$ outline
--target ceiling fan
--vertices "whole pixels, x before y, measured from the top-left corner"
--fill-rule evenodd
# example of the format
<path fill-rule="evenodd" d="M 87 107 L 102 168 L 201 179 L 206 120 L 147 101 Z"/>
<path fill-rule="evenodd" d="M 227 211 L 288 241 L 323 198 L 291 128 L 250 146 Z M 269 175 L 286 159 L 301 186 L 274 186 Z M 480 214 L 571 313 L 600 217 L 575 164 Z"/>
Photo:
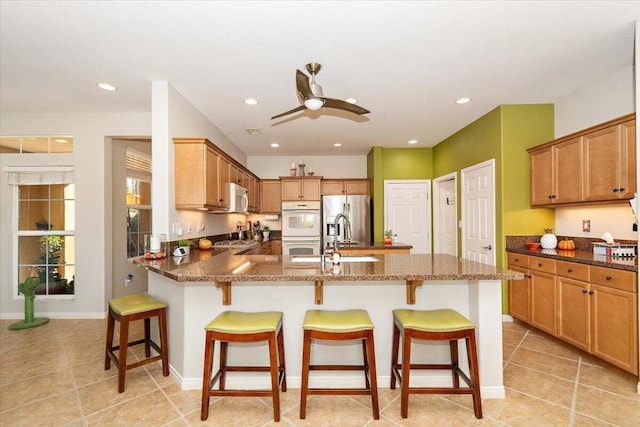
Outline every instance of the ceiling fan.
<path fill-rule="evenodd" d="M 296 83 L 297 91 L 304 104 L 285 112 L 274 116 L 270 119 L 274 119 L 303 110 L 317 110 L 322 107 L 338 109 L 361 115 L 369 113 L 370 111 L 352 103 L 339 99 L 324 97 L 322 87 L 316 83 L 315 77 L 321 68 L 321 64 L 317 63 L 306 64 L 306 69 L 309 73 L 310 77 L 300 70 L 296 70 Z"/>

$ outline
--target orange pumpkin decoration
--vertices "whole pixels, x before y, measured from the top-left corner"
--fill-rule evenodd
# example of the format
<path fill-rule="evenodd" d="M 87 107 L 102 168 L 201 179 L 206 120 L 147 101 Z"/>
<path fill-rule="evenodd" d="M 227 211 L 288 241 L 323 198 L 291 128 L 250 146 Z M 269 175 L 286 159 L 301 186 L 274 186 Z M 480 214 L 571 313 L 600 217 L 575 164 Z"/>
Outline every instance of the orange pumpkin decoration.
<path fill-rule="evenodd" d="M 209 239 L 205 238 L 201 238 L 199 241 L 199 249 L 203 250 L 207 250 L 211 249 L 213 245 L 211 241 Z"/>
<path fill-rule="evenodd" d="M 563 240 L 559 241 L 558 246 L 559 249 L 569 251 L 575 250 L 575 245 L 574 241 L 567 238 Z"/>

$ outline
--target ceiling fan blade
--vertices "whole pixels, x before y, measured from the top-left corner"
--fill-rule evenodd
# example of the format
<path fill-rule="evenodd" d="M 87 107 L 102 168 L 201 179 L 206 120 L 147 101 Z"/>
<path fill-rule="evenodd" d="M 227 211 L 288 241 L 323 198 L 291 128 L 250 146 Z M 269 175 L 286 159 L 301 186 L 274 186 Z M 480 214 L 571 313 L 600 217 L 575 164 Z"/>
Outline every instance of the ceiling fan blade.
<path fill-rule="evenodd" d="M 339 99 L 320 97 L 324 102 L 323 107 L 345 110 L 360 115 L 370 113 L 370 111 L 358 105 L 347 102 Z"/>
<path fill-rule="evenodd" d="M 290 110 L 279 114 L 274 116 L 271 118 L 272 120 L 280 117 L 291 114 L 295 112 L 301 111 L 305 109 L 305 107 L 304 105 L 300 105 L 300 106 L 294 108 Z"/>
<path fill-rule="evenodd" d="M 314 97 L 314 95 L 311 89 L 308 76 L 300 70 L 296 70 L 296 84 L 297 90 L 303 100 L 305 100 Z"/>

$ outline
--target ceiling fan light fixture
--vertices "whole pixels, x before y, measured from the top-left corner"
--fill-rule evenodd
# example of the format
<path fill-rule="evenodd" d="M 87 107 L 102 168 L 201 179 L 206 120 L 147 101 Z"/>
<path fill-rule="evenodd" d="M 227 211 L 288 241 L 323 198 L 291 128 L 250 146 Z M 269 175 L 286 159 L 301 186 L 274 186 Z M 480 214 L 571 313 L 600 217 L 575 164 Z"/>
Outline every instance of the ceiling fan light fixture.
<path fill-rule="evenodd" d="M 248 105 L 254 105 L 258 104 L 258 101 L 256 99 L 252 98 L 248 98 L 244 100 L 244 103 Z"/>
<path fill-rule="evenodd" d="M 467 97 L 464 97 L 460 98 L 455 101 L 457 105 L 458 104 L 465 104 L 470 102 L 471 100 L 471 98 Z"/>
<path fill-rule="evenodd" d="M 323 105 L 324 104 L 323 100 L 316 98 L 309 98 L 304 101 L 304 104 L 307 109 L 314 111 L 320 109 Z"/>
<path fill-rule="evenodd" d="M 353 104 L 357 104 L 357 99 L 353 98 L 348 98 L 344 100 L 347 102 Z"/>

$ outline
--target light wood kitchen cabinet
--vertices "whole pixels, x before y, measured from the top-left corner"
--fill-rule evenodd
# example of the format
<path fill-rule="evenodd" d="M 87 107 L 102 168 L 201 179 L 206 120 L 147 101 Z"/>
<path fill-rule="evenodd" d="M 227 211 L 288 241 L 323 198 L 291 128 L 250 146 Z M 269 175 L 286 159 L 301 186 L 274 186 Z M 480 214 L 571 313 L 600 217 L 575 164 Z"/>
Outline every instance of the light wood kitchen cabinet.
<path fill-rule="evenodd" d="M 322 179 L 321 185 L 322 195 L 370 195 L 369 184 L 369 179 Z"/>
<path fill-rule="evenodd" d="M 179 209 L 207 209 L 228 207 L 228 193 L 225 199 L 221 182 L 228 176 L 223 173 L 225 165 L 221 158 L 220 154 L 202 140 L 176 139 L 174 143 L 175 149 L 175 206 Z"/>
<path fill-rule="evenodd" d="M 321 200 L 321 177 L 300 177 L 296 178 L 290 177 L 281 177 L 281 201 L 313 200 L 317 201 Z"/>
<path fill-rule="evenodd" d="M 509 313 L 514 317 L 531 324 L 583 350 L 636 375 L 638 374 L 638 349 L 637 276 L 635 272 L 538 257 L 508 253 L 509 269 L 531 275 L 530 279 L 521 281 L 509 281 Z M 555 278 L 556 299 L 555 321 L 550 319 L 550 312 L 543 307 L 552 307 L 550 289 L 554 287 L 551 278 Z M 527 257 L 529 269 L 525 270 L 523 266 Z M 555 275 L 551 274 L 553 263 L 555 263 Z M 556 333 L 551 332 L 555 323 Z"/>
<path fill-rule="evenodd" d="M 508 253 L 508 266 L 509 270 L 520 272 L 524 274 L 525 278 L 520 280 L 514 280 L 512 279 L 508 281 L 509 309 L 509 314 L 516 318 L 526 322 L 530 322 L 530 276 L 528 268 L 528 256 L 519 254 Z"/>
<path fill-rule="evenodd" d="M 531 188 L 530 201 L 531 207 L 566 205 L 585 205 L 616 202 L 633 198 L 636 191 L 636 162 L 635 113 L 560 138 L 529 150 L 530 158 Z"/>
<path fill-rule="evenodd" d="M 582 198 L 582 168 L 581 164 L 582 150 L 582 138 L 574 138 L 567 141 L 547 147 L 537 151 L 530 152 L 531 175 L 531 206 L 537 206 L 555 204 L 580 202 Z"/>
<path fill-rule="evenodd" d="M 260 210 L 260 188 L 258 180 L 254 177 L 245 173 L 245 179 L 244 181 L 248 190 L 248 201 L 249 205 L 248 207 L 248 211 L 254 213 L 258 213 Z"/>
<path fill-rule="evenodd" d="M 627 122 L 596 131 L 584 137 L 584 155 L 585 161 L 584 196 L 585 200 L 592 201 L 633 198 L 636 190 L 636 164 L 635 131 L 635 120 Z"/>
<path fill-rule="evenodd" d="M 230 169 L 231 163 L 228 159 L 223 156 L 219 156 L 219 178 L 218 182 L 219 188 L 219 196 L 220 206 L 225 208 L 229 208 L 230 204 L 230 190 L 229 186 L 230 180 Z"/>
<path fill-rule="evenodd" d="M 266 179 L 260 181 L 261 197 L 261 207 L 260 212 L 269 214 L 273 213 L 280 214 L 282 209 L 281 188 L 281 181 L 274 179 L 270 180 Z"/>
<path fill-rule="evenodd" d="M 556 291 L 555 260 L 546 258 L 536 257 L 529 257 L 530 285 L 530 323 L 540 329 L 553 335 L 556 335 L 557 302 Z"/>

